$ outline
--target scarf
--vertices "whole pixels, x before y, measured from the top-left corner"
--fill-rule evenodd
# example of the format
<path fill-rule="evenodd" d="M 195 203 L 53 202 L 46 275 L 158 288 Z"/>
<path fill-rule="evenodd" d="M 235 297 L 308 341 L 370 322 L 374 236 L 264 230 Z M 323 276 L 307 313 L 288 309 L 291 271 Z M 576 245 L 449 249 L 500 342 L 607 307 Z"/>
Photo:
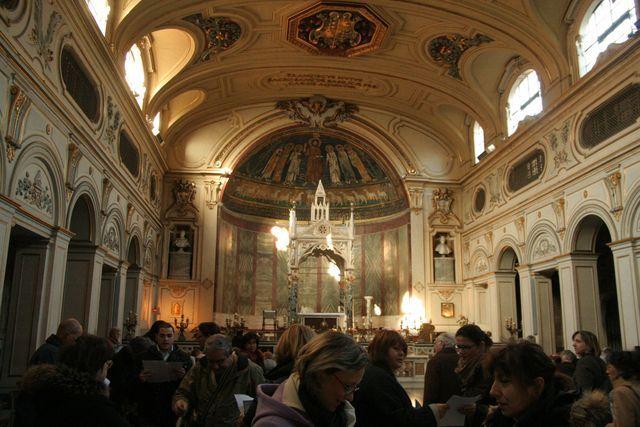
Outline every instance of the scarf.
<path fill-rule="evenodd" d="M 315 427 L 346 427 L 347 423 L 346 415 L 344 412 L 344 404 L 342 404 L 333 412 L 327 410 L 321 405 L 301 381 L 298 392 L 298 395 L 308 417 Z"/>
<path fill-rule="evenodd" d="M 461 382 L 463 391 L 472 380 L 477 368 L 480 364 L 484 356 L 483 352 L 471 358 L 467 359 L 459 358 L 457 365 L 454 371 L 459 377 Z"/>

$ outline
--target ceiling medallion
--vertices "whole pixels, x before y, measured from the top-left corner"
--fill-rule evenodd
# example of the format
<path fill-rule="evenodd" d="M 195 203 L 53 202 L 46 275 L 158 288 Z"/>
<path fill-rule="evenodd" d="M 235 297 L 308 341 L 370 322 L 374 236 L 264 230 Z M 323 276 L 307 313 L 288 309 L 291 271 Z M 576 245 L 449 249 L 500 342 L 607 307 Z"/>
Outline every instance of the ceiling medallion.
<path fill-rule="evenodd" d="M 493 41 L 490 37 L 482 34 L 477 34 L 471 38 L 467 38 L 460 34 L 447 34 L 435 38 L 430 41 L 428 45 L 428 52 L 432 59 L 448 68 L 448 75 L 462 81 L 459 71 L 458 63 L 463 53 L 471 47 L 486 43 Z"/>
<path fill-rule="evenodd" d="M 388 26 L 384 21 L 365 5 L 356 5 L 345 3 L 329 3 L 322 2 L 297 13 L 289 18 L 288 25 L 287 39 L 292 43 L 316 54 L 334 56 L 351 57 L 370 52 L 379 48 L 387 32 Z"/>
<path fill-rule="evenodd" d="M 196 62 L 205 62 L 212 58 L 213 55 L 228 49 L 240 38 L 242 31 L 240 25 L 231 19 L 224 17 L 205 17 L 200 13 L 183 18 L 186 21 L 195 24 L 202 30 L 205 38 L 205 46 L 204 50 Z"/>

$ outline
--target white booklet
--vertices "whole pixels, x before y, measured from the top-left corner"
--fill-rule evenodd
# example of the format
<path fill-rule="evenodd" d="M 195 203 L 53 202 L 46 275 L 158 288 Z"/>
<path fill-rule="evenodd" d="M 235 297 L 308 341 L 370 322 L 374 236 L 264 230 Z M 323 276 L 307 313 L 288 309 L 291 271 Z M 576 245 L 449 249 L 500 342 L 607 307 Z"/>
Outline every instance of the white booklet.
<path fill-rule="evenodd" d="M 243 394 L 235 394 L 234 397 L 235 395 L 236 402 L 240 411 L 243 416 L 251 405 L 254 399 L 250 396 Z"/>
<path fill-rule="evenodd" d="M 465 415 L 459 412 L 458 409 L 462 407 L 476 403 L 480 399 L 480 395 L 472 397 L 465 397 L 457 395 L 454 395 L 446 402 L 449 408 L 443 417 L 439 421 L 439 426 L 444 427 L 450 426 L 455 427 L 464 426 L 465 422 Z"/>

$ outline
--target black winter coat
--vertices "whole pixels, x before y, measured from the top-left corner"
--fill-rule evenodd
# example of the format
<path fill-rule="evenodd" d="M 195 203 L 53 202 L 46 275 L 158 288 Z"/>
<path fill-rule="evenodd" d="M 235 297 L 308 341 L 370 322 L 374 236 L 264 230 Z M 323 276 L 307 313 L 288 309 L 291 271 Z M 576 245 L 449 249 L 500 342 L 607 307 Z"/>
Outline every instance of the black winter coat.
<path fill-rule="evenodd" d="M 62 342 L 58 336 L 53 334 L 46 339 L 45 343 L 40 346 L 32 356 L 29 362 L 29 366 L 41 364 L 56 364 L 59 350 L 62 345 Z"/>
<path fill-rule="evenodd" d="M 109 401 L 105 386 L 88 375 L 67 367 L 42 364 L 29 369 L 23 378 L 21 390 L 16 402 L 16 427 L 48 426 L 53 427 L 125 427 L 130 425 L 119 412 L 115 404 Z"/>
<path fill-rule="evenodd" d="M 517 419 L 507 417 L 498 409 L 491 413 L 487 418 L 483 426 L 488 427 L 561 427 L 570 426 L 570 416 L 571 406 L 578 396 L 576 392 L 557 392 L 555 387 L 554 387 L 546 393 L 547 397 L 540 400 Z"/>
<path fill-rule="evenodd" d="M 371 427 L 405 426 L 410 427 L 423 427 L 436 426 L 436 420 L 430 408 L 426 407 L 417 409 L 413 407 L 409 397 L 392 372 L 385 368 L 371 363 L 366 369 L 358 390 L 355 394 L 353 404 L 356 410 L 356 426 Z"/>
<path fill-rule="evenodd" d="M 175 427 L 177 420 L 177 416 L 173 413 L 172 406 L 172 398 L 182 379 L 182 378 L 172 381 L 157 383 L 141 383 L 138 379 L 138 406 L 139 416 L 143 421 L 143 425 L 149 425 L 161 427 Z M 188 354 L 174 346 L 173 350 L 168 357 L 167 362 L 182 362 L 186 372 L 192 367 L 192 360 Z M 138 374 L 143 370 L 143 360 L 164 360 L 157 346 L 153 346 L 140 356 Z"/>
<path fill-rule="evenodd" d="M 611 384 L 606 373 L 606 364 L 602 359 L 592 354 L 587 354 L 578 360 L 573 376 L 573 379 L 577 390 L 581 393 L 595 389 L 599 389 L 606 393 L 612 390 Z"/>

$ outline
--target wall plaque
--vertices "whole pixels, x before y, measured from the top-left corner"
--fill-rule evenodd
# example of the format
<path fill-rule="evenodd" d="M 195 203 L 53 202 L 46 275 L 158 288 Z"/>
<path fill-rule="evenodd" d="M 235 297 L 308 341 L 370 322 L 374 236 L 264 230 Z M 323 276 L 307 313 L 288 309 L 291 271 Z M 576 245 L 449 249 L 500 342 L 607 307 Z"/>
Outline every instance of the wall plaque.
<path fill-rule="evenodd" d="M 544 153 L 541 149 L 537 149 L 528 155 L 511 167 L 508 174 L 508 186 L 510 191 L 518 191 L 539 178 L 543 174 L 545 163 L 545 157 Z"/>
<path fill-rule="evenodd" d="M 592 148 L 636 122 L 640 114 L 640 84 L 634 84 L 619 92 L 606 102 L 587 115 L 582 125 L 579 144 L 584 148 Z"/>

